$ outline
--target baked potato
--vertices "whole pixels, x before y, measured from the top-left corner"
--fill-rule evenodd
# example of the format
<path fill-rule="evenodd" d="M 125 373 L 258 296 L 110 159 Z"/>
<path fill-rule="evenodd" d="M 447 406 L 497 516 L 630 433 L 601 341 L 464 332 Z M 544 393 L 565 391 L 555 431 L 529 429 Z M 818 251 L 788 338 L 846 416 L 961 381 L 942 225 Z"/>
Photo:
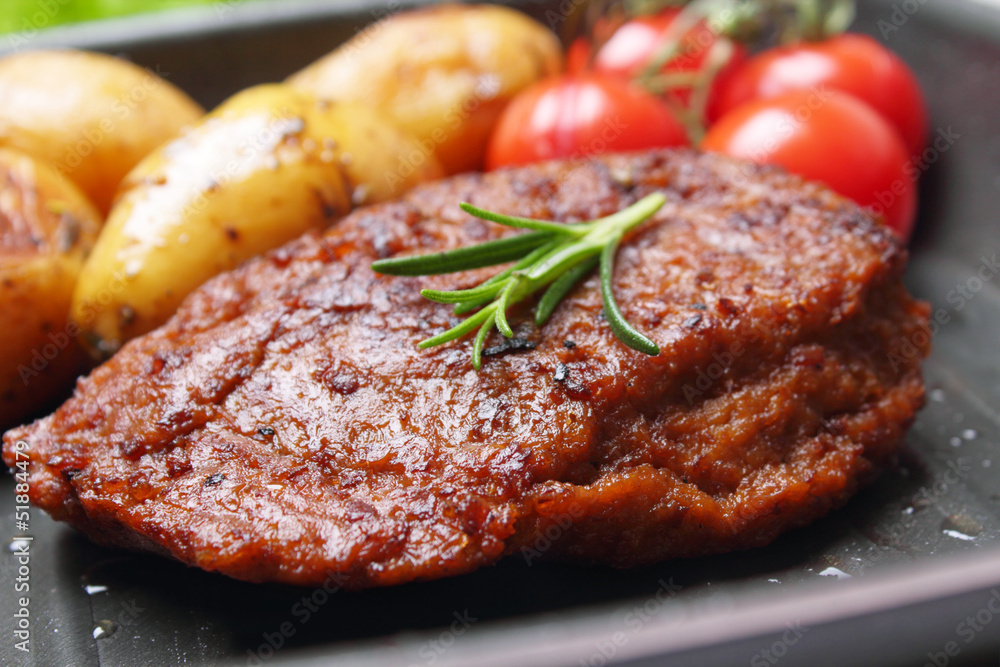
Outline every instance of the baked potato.
<path fill-rule="evenodd" d="M 415 141 L 370 109 L 319 101 L 288 86 L 277 84 L 255 87 L 235 95 L 178 138 L 148 156 L 124 180 L 120 196 L 81 275 L 73 301 L 72 316 L 84 332 L 87 345 L 100 356 L 114 352 L 124 341 L 158 327 L 173 314 L 185 296 L 206 280 L 252 256 L 282 244 L 311 229 L 325 227 L 359 203 L 383 201 L 420 182 L 440 177 L 441 171 L 432 155 L 421 155 Z M 120 284 L 109 301 L 100 298 L 110 284 Z"/>
<path fill-rule="evenodd" d="M 68 319 L 74 284 L 101 226 L 101 219 L 97 211 L 75 185 L 50 166 L 28 155 L 9 149 L 0 149 L 0 329 L 3 333 L 3 343 L 0 347 L 0 430 L 17 424 L 38 412 L 71 388 L 77 375 L 86 368 L 86 356 L 76 342 L 77 330 Z"/>
<path fill-rule="evenodd" d="M 560 72 L 562 65 L 561 47 L 554 33 L 525 15 L 506 7 L 446 5 L 394 15 L 363 31 L 335 51 L 290 77 L 287 82 L 322 99 L 360 103 L 383 111 L 417 139 L 427 152 L 433 152 L 449 174 L 481 168 L 489 135 L 502 109 L 514 95 L 542 77 Z"/>
<path fill-rule="evenodd" d="M 0 58 L 0 146 L 13 147 L 50 162 L 80 187 L 103 214 L 108 212 L 120 181 L 141 159 L 178 133 L 181 127 L 195 121 L 204 113 L 200 106 L 158 74 L 118 58 L 96 53 L 73 51 L 37 51 L 15 54 Z"/>

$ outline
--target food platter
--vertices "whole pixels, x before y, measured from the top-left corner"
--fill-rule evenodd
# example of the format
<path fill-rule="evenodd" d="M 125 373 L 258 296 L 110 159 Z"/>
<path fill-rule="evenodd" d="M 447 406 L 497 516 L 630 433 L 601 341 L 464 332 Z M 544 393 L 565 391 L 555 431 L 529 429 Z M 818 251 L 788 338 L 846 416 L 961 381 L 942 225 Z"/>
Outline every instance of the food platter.
<path fill-rule="evenodd" d="M 995 254 L 999 252 L 1000 162 L 1000 91 L 991 85 L 1000 75 L 1000 11 L 974 0 L 863 1 L 854 29 L 880 38 L 913 66 L 928 93 L 936 137 L 926 155 L 922 206 L 908 279 L 912 292 L 933 303 L 938 323 L 934 353 L 925 366 L 929 401 L 914 427 L 898 469 L 889 472 L 840 511 L 761 550 L 625 571 L 508 559 L 496 567 L 448 580 L 356 593 L 240 583 L 149 556 L 106 550 L 33 511 L 32 590 L 33 648 L 26 660 L 6 638 L 0 648 L 5 664 L 338 664 L 663 664 L 996 664 L 1000 648 L 1000 515 L 1000 299 Z M 65 29 L 35 38 L 32 46 L 67 45 L 126 54 L 137 63 L 159 69 L 208 107 L 249 84 L 281 79 L 361 29 L 397 4 L 288 2 L 230 5 L 157 18 Z M 14 560 L 7 555 L 0 576 L 4 585 L 2 634 L 12 637 Z M 544 21 L 561 14 L 559 2 L 514 3 Z M 13 484 L 4 477 L 4 534 L 13 534 Z"/>

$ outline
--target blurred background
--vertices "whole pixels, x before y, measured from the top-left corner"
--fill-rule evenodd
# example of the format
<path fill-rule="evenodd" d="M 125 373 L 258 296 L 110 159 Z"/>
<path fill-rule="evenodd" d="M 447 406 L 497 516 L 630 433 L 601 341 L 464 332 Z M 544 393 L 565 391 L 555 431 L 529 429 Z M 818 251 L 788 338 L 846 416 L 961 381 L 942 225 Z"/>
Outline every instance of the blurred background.
<path fill-rule="evenodd" d="M 0 12 L 0 33 L 28 32 L 64 24 L 166 10 L 197 5 L 228 4 L 247 2 L 276 1 L 277 0 L 3 0 Z"/>

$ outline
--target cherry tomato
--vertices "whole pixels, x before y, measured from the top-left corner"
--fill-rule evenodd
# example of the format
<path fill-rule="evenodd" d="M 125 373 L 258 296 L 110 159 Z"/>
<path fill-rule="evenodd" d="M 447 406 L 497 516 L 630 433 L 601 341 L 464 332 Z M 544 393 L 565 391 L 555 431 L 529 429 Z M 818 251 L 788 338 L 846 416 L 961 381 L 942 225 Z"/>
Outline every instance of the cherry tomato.
<path fill-rule="evenodd" d="M 861 99 L 885 117 L 900 133 L 911 155 L 922 153 L 928 131 L 927 111 L 923 95 L 915 76 L 901 59 L 870 37 L 856 34 L 843 34 L 818 43 L 807 43 L 770 49 L 750 59 L 737 68 L 722 75 L 718 81 L 718 94 L 709 107 L 708 119 L 712 122 L 748 101 L 775 96 L 794 90 L 827 88 L 847 92 Z"/>
<path fill-rule="evenodd" d="M 668 37 L 671 26 L 680 12 L 678 8 L 669 8 L 654 15 L 637 17 L 623 24 L 600 49 L 594 59 L 594 70 L 602 73 L 631 78 L 639 74 L 656 55 Z M 683 36 L 678 54 L 661 69 L 664 73 L 679 73 L 696 72 L 704 68 L 710 51 L 720 38 L 702 21 L 693 29 Z M 734 51 L 729 61 L 718 74 L 717 82 L 746 60 L 746 48 L 734 42 Z M 687 104 L 690 96 L 691 88 L 679 88 L 674 91 L 682 103 Z M 715 106 L 714 98 L 717 94 L 717 84 L 713 83 L 709 96 L 709 107 Z"/>
<path fill-rule="evenodd" d="M 586 37 L 582 36 L 576 38 L 570 45 L 567 50 L 566 57 L 566 72 L 569 74 L 576 74 L 585 71 L 588 67 L 591 54 L 592 46 L 590 39 Z"/>
<path fill-rule="evenodd" d="M 839 193 L 870 209 L 876 215 L 882 215 L 886 223 L 906 239 L 911 231 L 916 208 L 916 183 L 908 171 L 909 156 L 901 139 L 890 124 L 869 106 L 850 95 L 834 91 L 795 91 L 776 97 L 749 102 L 723 117 L 709 130 L 702 143 L 702 148 L 765 164 L 777 164 L 810 180 L 821 181 Z"/>
<path fill-rule="evenodd" d="M 611 152 L 621 152 L 656 147 L 689 145 L 685 129 L 659 100 L 642 89 L 620 80 L 590 73 L 549 78 L 536 83 L 515 97 L 501 114 L 488 145 L 486 163 L 488 169 L 525 164 L 548 159 L 570 157 L 583 157 Z"/>

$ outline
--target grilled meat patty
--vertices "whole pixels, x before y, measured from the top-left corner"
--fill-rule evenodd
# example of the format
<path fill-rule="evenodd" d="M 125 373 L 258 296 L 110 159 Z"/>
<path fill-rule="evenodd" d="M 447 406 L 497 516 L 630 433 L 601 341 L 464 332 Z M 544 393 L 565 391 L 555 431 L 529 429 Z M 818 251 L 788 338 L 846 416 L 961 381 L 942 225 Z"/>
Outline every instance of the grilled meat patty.
<path fill-rule="evenodd" d="M 515 552 L 623 566 L 758 546 L 837 507 L 892 459 L 924 397 L 919 363 L 928 308 L 910 297 L 900 282 L 907 254 L 893 235 L 840 196 L 782 172 L 692 152 L 660 151 L 465 175 L 419 188 L 397 202 L 360 209 L 323 235 L 308 235 L 203 285 L 164 328 L 133 341 L 79 384 L 74 396 L 53 415 L 4 435 L 4 461 L 13 466 L 15 441 L 29 445 L 31 501 L 103 544 L 146 549 L 240 579 L 314 585 L 333 577 L 350 589 L 462 574 Z M 373 259 L 452 248 L 515 232 L 468 216 L 456 206 L 463 201 L 508 214 L 576 221 L 607 215 L 656 190 L 669 198 L 657 215 L 629 236 L 619 252 L 613 288 L 626 319 L 663 347 L 657 358 L 631 350 L 614 338 L 604 318 L 596 273 L 574 290 L 540 331 L 530 325 L 530 303 L 514 316 L 515 340 L 492 334 L 482 371 L 472 370 L 468 340 L 421 352 L 416 343 L 456 323 L 449 307 L 423 300 L 418 290 L 471 287 L 495 270 L 422 278 L 382 277 L 368 268 Z"/>

